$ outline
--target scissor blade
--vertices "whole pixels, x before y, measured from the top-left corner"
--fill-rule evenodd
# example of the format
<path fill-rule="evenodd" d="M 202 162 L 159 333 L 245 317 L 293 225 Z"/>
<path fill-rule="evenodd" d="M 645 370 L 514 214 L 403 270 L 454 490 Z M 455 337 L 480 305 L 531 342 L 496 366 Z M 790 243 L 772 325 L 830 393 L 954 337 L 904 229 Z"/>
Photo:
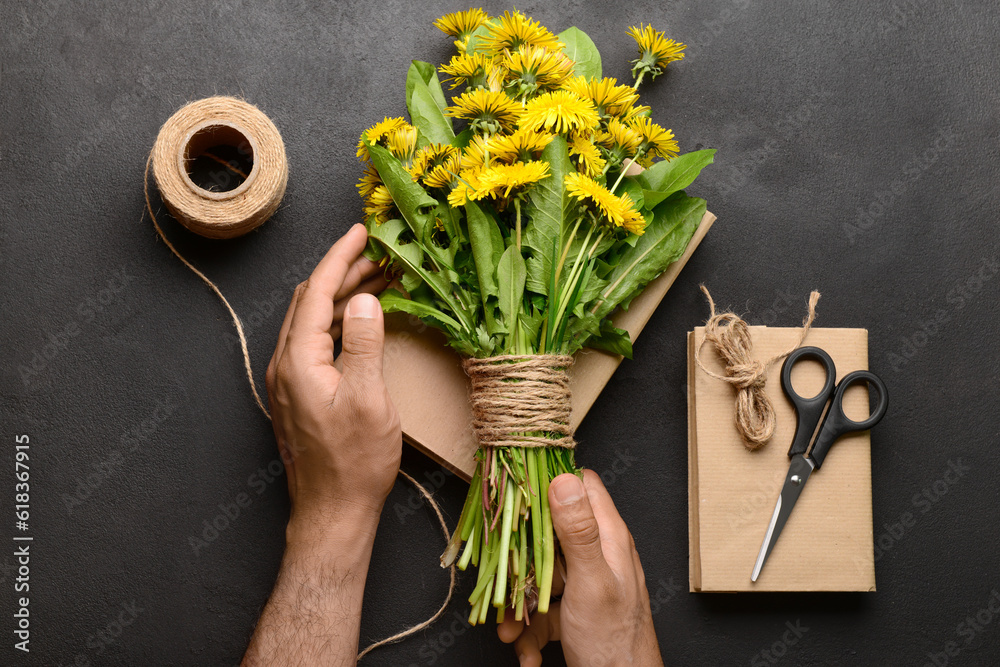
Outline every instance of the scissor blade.
<path fill-rule="evenodd" d="M 788 472 L 769 524 L 751 576 L 751 581 L 756 582 L 763 566 L 770 554 L 805 484 L 814 468 L 813 464 L 804 456 L 799 454 L 792 457 Z"/>

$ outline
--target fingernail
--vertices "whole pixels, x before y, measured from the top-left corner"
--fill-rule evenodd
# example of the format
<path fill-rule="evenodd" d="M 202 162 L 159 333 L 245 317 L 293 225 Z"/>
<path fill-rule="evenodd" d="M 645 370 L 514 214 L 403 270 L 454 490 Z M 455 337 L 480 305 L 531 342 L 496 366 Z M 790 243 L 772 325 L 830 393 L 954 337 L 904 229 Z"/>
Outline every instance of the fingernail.
<path fill-rule="evenodd" d="M 582 481 L 573 474 L 565 474 L 560 476 L 552 482 L 553 491 L 556 499 L 561 505 L 569 505 L 577 502 L 584 496 L 585 492 Z"/>
<path fill-rule="evenodd" d="M 368 319 L 374 319 L 378 316 L 378 312 L 381 308 L 378 299 L 372 295 L 368 294 L 359 294 L 351 299 L 347 307 L 347 316 L 351 318 Z"/>

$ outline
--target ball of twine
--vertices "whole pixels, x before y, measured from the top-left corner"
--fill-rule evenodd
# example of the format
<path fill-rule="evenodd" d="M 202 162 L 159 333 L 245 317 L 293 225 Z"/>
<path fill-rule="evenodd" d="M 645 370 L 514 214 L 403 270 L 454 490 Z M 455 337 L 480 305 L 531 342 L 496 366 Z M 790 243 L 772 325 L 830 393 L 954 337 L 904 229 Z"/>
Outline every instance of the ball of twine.
<path fill-rule="evenodd" d="M 486 358 L 466 358 L 462 365 L 470 378 L 470 399 L 473 415 L 473 429 L 481 447 L 556 447 L 572 449 L 576 446 L 570 426 L 571 408 L 568 369 L 574 363 L 571 355 L 544 355 L 503 355 Z"/>
<path fill-rule="evenodd" d="M 288 168 L 283 141 L 279 132 L 269 118 L 254 105 L 232 97 L 216 96 L 188 103 L 173 114 L 160 129 L 151 156 L 153 174 L 163 202 L 174 217 L 190 230 L 208 238 L 232 238 L 247 233 L 267 220 L 279 206 L 287 184 Z M 236 189 L 222 192 L 209 191 L 195 184 L 188 173 L 187 164 L 215 145 L 229 145 L 252 157 L 253 167 Z"/>
<path fill-rule="evenodd" d="M 730 384 L 737 390 L 735 417 L 735 424 L 747 449 L 753 451 L 765 445 L 773 435 L 776 425 L 774 407 L 765 390 L 767 369 L 774 363 L 784 358 L 800 346 L 808 333 L 815 318 L 815 308 L 821 294 L 817 291 L 811 292 L 808 303 L 808 310 L 798 342 L 790 349 L 763 362 L 753 357 L 749 327 L 743 319 L 731 312 L 716 314 L 715 304 L 707 288 L 702 284 L 701 289 L 710 304 L 710 316 L 705 325 L 705 337 L 695 353 L 696 361 L 703 371 L 712 377 Z M 725 374 L 721 375 L 709 370 L 701 361 L 701 349 L 706 342 L 713 342 L 725 366 Z"/>

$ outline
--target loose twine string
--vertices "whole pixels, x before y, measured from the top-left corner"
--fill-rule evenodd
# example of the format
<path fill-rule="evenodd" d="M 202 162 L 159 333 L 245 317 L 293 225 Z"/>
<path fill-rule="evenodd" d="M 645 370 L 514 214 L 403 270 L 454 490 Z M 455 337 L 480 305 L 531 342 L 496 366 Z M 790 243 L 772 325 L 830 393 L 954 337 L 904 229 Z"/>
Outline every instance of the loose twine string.
<path fill-rule="evenodd" d="M 151 167 L 164 204 L 175 217 L 190 230 L 210 238 L 231 238 L 246 233 L 263 223 L 276 209 L 283 195 L 287 178 L 287 164 L 280 135 L 269 119 L 255 107 L 237 99 L 216 97 L 191 103 L 182 108 L 162 127 L 146 164 L 144 176 L 144 193 L 147 212 L 159 237 L 171 252 L 212 290 L 227 310 L 238 334 L 246 376 L 256 405 L 268 420 L 273 420 L 258 391 L 254 378 L 244 327 L 237 313 L 216 284 L 184 257 L 170 241 L 159 224 L 153 208 L 149 190 L 149 178 Z M 239 127 L 240 133 L 255 143 L 253 176 L 262 170 L 254 183 L 258 189 L 245 189 L 240 199 L 206 197 L 199 193 L 230 195 L 249 183 L 249 178 L 236 190 L 220 193 L 209 193 L 194 185 L 183 168 L 183 161 L 175 161 L 168 156 L 187 155 L 187 145 L 194 133 L 189 127 L 204 127 L 226 125 Z M 450 581 L 446 598 L 436 613 L 426 620 L 389 637 L 373 643 L 358 654 L 357 661 L 376 648 L 402 640 L 430 626 L 444 614 L 457 586 L 457 572 L 454 564 L 449 567 Z M 435 512 L 447 545 L 451 536 L 441 507 L 431 493 L 413 477 L 400 469 L 397 473 L 412 484 Z M 191 205 L 191 201 L 200 197 L 207 201 Z M 280 155 L 273 150 L 275 140 L 280 147 Z M 239 122 L 230 123 L 235 116 Z M 185 181 L 178 173 L 182 170 Z"/>
<path fill-rule="evenodd" d="M 473 425 L 480 447 L 556 447 L 572 449 L 576 446 L 570 426 L 571 408 L 568 369 L 574 363 L 571 355 L 502 355 L 482 359 L 470 358 L 463 360 L 463 366 L 470 378 L 470 399 L 473 415 Z"/>
<path fill-rule="evenodd" d="M 703 371 L 714 378 L 730 384 L 737 389 L 735 423 L 747 449 L 753 451 L 765 445 L 773 435 L 776 423 L 773 405 L 765 390 L 766 374 L 769 367 L 801 346 L 807 335 L 815 318 L 815 307 L 821 295 L 818 291 L 812 291 L 808 301 L 808 312 L 803 321 L 802 329 L 798 342 L 790 349 L 763 362 L 755 359 L 752 353 L 752 341 L 747 323 L 737 315 L 731 312 L 716 314 L 715 304 L 707 288 L 701 285 L 710 307 L 710 316 L 705 325 L 705 336 L 695 353 L 696 361 Z M 706 342 L 713 342 L 725 365 L 725 375 L 720 375 L 706 368 L 701 359 L 701 350 Z"/>

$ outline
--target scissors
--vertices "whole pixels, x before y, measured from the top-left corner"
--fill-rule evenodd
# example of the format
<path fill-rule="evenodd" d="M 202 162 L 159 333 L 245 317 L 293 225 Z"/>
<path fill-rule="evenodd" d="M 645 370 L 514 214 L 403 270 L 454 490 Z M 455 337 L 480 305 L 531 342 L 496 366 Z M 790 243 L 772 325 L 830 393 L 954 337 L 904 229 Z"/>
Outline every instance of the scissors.
<path fill-rule="evenodd" d="M 835 364 L 828 353 L 818 347 L 801 347 L 792 352 L 783 363 L 781 374 L 782 388 L 797 412 L 797 430 L 788 454 L 791 462 L 752 572 L 751 581 L 756 581 L 804 487 L 812 472 L 819 469 L 834 442 L 847 433 L 869 429 L 879 422 L 887 411 L 888 399 L 886 387 L 879 377 L 868 371 L 855 371 L 848 374 L 835 387 L 836 375 Z M 795 364 L 804 359 L 814 359 L 824 366 L 826 375 L 825 384 L 816 396 L 809 398 L 801 397 L 792 387 L 791 372 Z M 878 403 L 867 419 L 859 422 L 851 419 L 844 412 L 843 399 L 848 387 L 863 382 L 876 389 L 878 396 Z"/>

